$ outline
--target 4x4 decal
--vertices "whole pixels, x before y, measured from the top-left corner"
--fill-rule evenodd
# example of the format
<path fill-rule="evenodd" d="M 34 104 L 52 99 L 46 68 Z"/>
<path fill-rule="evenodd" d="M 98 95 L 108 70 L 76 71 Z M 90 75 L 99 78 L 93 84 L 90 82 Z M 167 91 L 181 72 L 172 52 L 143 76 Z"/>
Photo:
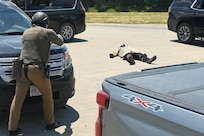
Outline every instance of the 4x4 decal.
<path fill-rule="evenodd" d="M 121 96 L 124 98 L 129 100 L 127 101 L 133 104 L 138 104 L 145 108 L 145 109 L 149 109 L 150 108 L 155 112 L 159 112 L 159 111 L 163 112 L 165 110 L 162 109 L 162 105 L 155 103 L 154 103 L 150 101 L 144 101 L 139 97 L 129 94 L 125 94 Z"/>

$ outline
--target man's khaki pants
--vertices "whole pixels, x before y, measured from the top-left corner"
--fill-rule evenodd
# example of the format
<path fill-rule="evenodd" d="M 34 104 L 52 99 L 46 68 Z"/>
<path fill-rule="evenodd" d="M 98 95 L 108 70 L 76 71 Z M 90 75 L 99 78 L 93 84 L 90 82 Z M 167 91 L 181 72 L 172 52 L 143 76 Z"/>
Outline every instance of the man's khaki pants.
<path fill-rule="evenodd" d="M 16 86 L 15 95 L 11 104 L 10 111 L 8 126 L 8 130 L 13 131 L 11 130 L 16 130 L 18 127 L 18 123 L 20 118 L 22 106 L 23 104 L 28 91 L 31 84 L 31 82 L 38 88 L 42 95 L 43 102 L 43 106 L 45 122 L 49 125 L 54 123 L 54 107 L 52 93 L 50 79 L 48 79 L 45 75 L 45 71 L 41 69 L 40 70 L 38 65 L 29 65 L 28 68 L 28 80 L 25 76 L 23 68 L 22 67 L 21 78 L 16 80 Z"/>

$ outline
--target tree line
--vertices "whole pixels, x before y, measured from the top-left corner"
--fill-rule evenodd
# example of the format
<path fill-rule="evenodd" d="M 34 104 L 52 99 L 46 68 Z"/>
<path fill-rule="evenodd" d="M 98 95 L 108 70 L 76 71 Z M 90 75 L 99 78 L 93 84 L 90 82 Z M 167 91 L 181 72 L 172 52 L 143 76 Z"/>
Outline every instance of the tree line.
<path fill-rule="evenodd" d="M 171 4 L 172 0 L 81 0 L 83 4 L 87 11 L 91 10 L 89 9 L 94 9 L 99 12 L 103 12 L 111 9 L 120 12 L 137 11 L 146 11 L 144 12 L 152 11 L 157 12 L 163 11 L 167 11 L 170 4 Z"/>

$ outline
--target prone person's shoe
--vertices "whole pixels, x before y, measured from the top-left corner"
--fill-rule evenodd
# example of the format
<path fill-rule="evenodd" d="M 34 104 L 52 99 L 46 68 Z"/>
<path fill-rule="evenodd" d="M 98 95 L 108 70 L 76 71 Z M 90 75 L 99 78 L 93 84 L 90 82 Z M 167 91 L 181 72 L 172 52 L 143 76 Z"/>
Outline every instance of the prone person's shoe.
<path fill-rule="evenodd" d="M 147 63 L 150 64 L 157 59 L 157 56 L 153 56 L 153 57 L 148 59 Z"/>

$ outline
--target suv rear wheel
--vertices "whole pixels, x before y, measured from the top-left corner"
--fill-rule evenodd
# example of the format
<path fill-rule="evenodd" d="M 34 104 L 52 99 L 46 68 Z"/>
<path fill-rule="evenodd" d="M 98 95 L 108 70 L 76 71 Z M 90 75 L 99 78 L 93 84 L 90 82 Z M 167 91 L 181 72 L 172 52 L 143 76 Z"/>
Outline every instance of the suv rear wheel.
<path fill-rule="evenodd" d="M 179 41 L 183 43 L 192 43 L 194 41 L 195 37 L 193 30 L 190 24 L 186 23 L 181 23 L 183 24 L 180 24 L 177 30 L 177 36 Z"/>
<path fill-rule="evenodd" d="M 60 27 L 60 31 L 59 31 L 62 36 L 63 37 L 65 42 L 71 41 L 73 39 L 75 32 L 74 26 L 70 23 L 65 23 Z"/>

